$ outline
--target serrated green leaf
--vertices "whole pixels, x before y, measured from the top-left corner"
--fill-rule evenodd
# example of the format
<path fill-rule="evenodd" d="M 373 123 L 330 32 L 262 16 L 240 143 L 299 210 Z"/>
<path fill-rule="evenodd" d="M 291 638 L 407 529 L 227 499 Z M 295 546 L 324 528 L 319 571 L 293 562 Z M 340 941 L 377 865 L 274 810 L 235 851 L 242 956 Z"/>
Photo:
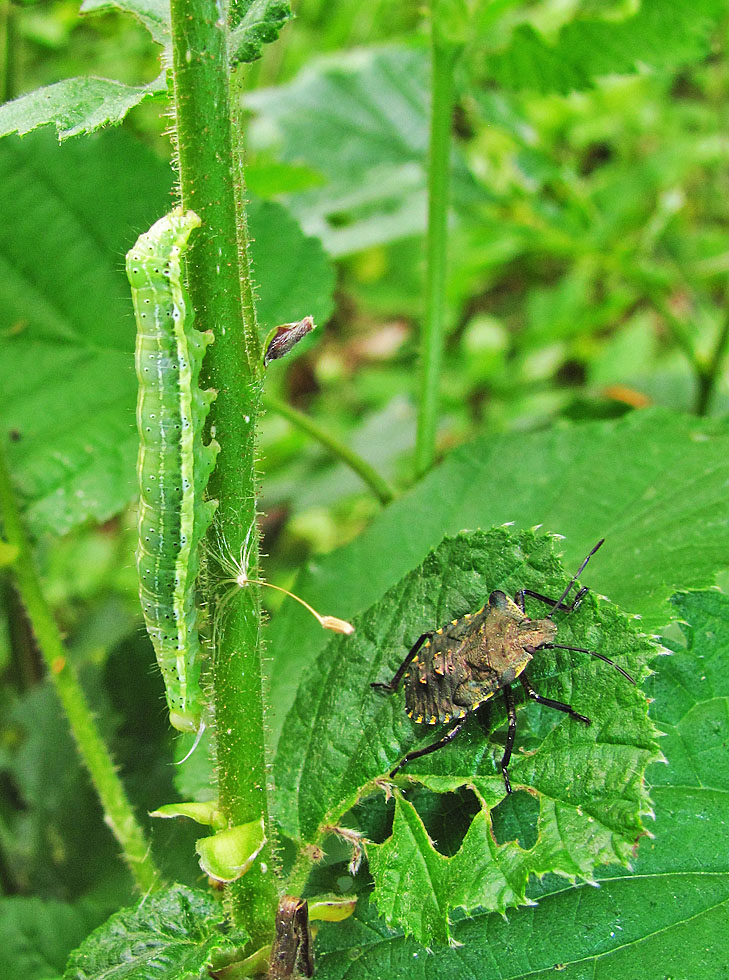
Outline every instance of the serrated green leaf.
<path fill-rule="evenodd" d="M 134 420 L 136 381 L 133 368 L 134 324 L 129 291 L 121 259 L 139 232 L 171 208 L 170 171 L 148 151 L 121 132 L 109 132 L 83 145 L 74 141 L 60 147 L 44 134 L 0 143 L 0 203 L 5 218 L 0 229 L 0 356 L 3 372 L 2 422 L 18 436 L 9 448 L 12 471 L 33 533 L 62 533 L 84 520 L 105 521 L 134 498 L 137 442 Z M 274 325 L 310 313 L 323 325 L 331 311 L 334 273 L 319 243 L 303 236 L 297 223 L 280 204 L 251 202 L 249 207 L 262 336 Z"/>
<path fill-rule="evenodd" d="M 642 0 L 637 12 L 622 20 L 576 20 L 564 26 L 554 44 L 548 42 L 529 25 L 521 25 L 515 32 L 510 45 L 505 51 L 488 54 L 487 69 L 490 76 L 505 87 L 515 89 L 533 89 L 542 93 L 555 92 L 565 94 L 572 90 L 589 88 L 600 75 L 632 73 L 642 64 L 657 68 L 676 68 L 700 57 L 708 50 L 711 33 L 726 8 L 723 0 L 670 0 Z"/>
<path fill-rule="evenodd" d="M 282 28 L 293 15 L 288 0 L 239 0 L 233 7 L 233 20 L 234 28 L 231 34 L 229 47 L 232 64 L 251 62 L 261 57 L 263 46 L 276 40 Z"/>
<path fill-rule="evenodd" d="M 208 893 L 193 890 L 181 885 L 176 885 L 166 890 L 144 898 L 136 907 L 119 911 L 89 936 L 80 948 L 71 955 L 63 980 L 122 980 L 208 980 L 210 968 L 216 952 L 245 944 L 247 937 L 241 930 L 234 935 L 226 935 L 220 928 L 224 915 L 220 903 Z"/>
<path fill-rule="evenodd" d="M 166 78 L 163 72 L 154 81 L 142 86 L 130 86 L 113 80 L 89 76 L 66 79 L 21 96 L 12 101 L 0 106 L 0 137 L 16 133 L 23 136 L 43 126 L 54 125 L 60 141 L 85 133 L 91 133 L 103 127 L 118 124 L 132 108 L 146 100 L 166 92 Z"/>
<path fill-rule="evenodd" d="M 317 608 L 327 609 L 350 620 L 369 606 L 439 543 L 445 533 L 508 522 L 527 528 L 541 524 L 548 530 L 565 535 L 565 567 L 576 567 L 598 537 L 606 536 L 606 544 L 585 573 L 585 581 L 620 605 L 642 615 L 646 630 L 656 630 L 676 614 L 667 602 L 677 588 L 708 586 L 729 556 L 729 517 L 726 506 L 726 486 L 729 479 L 729 432 L 725 424 L 678 415 L 662 410 L 646 410 L 615 421 L 560 426 L 550 431 L 522 435 L 484 436 L 454 451 L 416 487 L 382 512 L 356 541 L 327 556 L 319 556 L 297 583 L 295 590 Z M 272 655 L 272 692 L 280 727 L 293 698 L 302 671 L 325 645 L 326 639 L 292 604 L 283 607 L 270 625 L 269 642 Z M 294 650 L 290 642 L 292 635 L 298 637 Z"/>
<path fill-rule="evenodd" d="M 414 762 L 402 774 L 441 792 L 467 785 L 476 790 L 486 806 L 470 827 L 460 852 L 448 860 L 435 852 L 415 811 L 400 801 L 393 839 L 374 852 L 373 867 L 377 903 L 424 942 L 448 938 L 448 910 L 486 906 L 499 910 L 524 901 L 528 875 L 556 871 L 567 876 L 589 876 L 597 863 L 626 860 L 642 831 L 641 816 L 649 807 L 643 781 L 644 768 L 657 751 L 643 693 L 610 668 L 584 655 L 544 651 L 531 663 L 528 674 L 541 695 L 568 703 L 592 719 L 590 727 L 534 704 L 519 713 L 517 748 L 510 769 L 513 788 L 524 787 L 540 801 L 537 842 L 529 849 L 494 844 L 486 811 L 506 796 L 499 766 L 505 734 L 487 741 L 474 720 L 447 748 Z M 472 532 L 445 539 L 431 555 L 358 619 L 356 635 L 330 643 L 303 682 L 296 702 L 286 722 L 276 761 L 279 818 L 286 832 L 309 844 L 320 837 L 411 749 L 434 742 L 440 730 L 411 723 L 405 716 L 402 692 L 389 699 L 370 689 L 371 681 L 389 681 L 412 643 L 423 632 L 479 608 L 495 587 L 512 594 L 525 586 L 546 595 L 560 595 L 569 579 L 554 557 L 551 537 L 497 528 L 489 532 Z M 594 650 L 624 666 L 638 679 L 656 647 L 613 605 L 587 597 L 577 613 L 562 620 L 557 642 Z M 489 702 L 488 731 L 493 733 L 505 723 L 501 698 Z"/>
<path fill-rule="evenodd" d="M 682 980 L 722 980 L 727 972 L 725 950 L 729 944 L 729 840 L 725 831 L 729 818 L 729 763 L 725 747 L 726 721 L 716 725 L 715 711 L 729 703 L 729 596 L 712 591 L 677 596 L 676 613 L 685 619 L 686 646 L 676 645 L 672 657 L 658 657 L 651 666 L 657 673 L 646 682 L 657 724 L 667 734 L 660 742 L 668 763 L 654 763 L 647 772 L 656 811 L 653 840 L 641 842 L 632 872 L 598 871 L 599 888 L 569 886 L 555 877 L 531 886 L 529 893 L 540 901 L 536 907 L 510 912 L 507 920 L 496 914 L 478 914 L 454 923 L 453 934 L 460 947 L 428 950 L 390 928 L 361 897 L 354 918 L 332 927 L 323 926 L 317 944 L 317 977 L 323 980 L 357 980 L 385 975 L 392 980 L 451 980 L 455 977 L 476 977 L 480 980 L 547 980 L 556 976 L 579 980 L 627 980 L 634 977 L 670 977 Z"/>
<path fill-rule="evenodd" d="M 165 46 L 170 44 L 171 37 L 170 18 L 170 5 L 168 0 L 84 0 L 80 8 L 81 14 L 94 13 L 103 13 L 113 10 L 118 10 L 132 15 L 147 29 L 154 40 L 160 44 Z"/>
<path fill-rule="evenodd" d="M 330 256 L 348 255 L 377 244 L 420 234 L 425 230 L 428 130 L 429 66 L 427 51 L 419 48 L 393 46 L 342 53 L 310 62 L 291 83 L 246 94 L 246 104 L 262 117 L 251 126 L 253 142 L 270 149 L 287 162 L 310 167 L 326 177 L 322 185 L 285 198 L 307 233 L 321 237 Z M 456 207 L 473 204 L 473 182 L 459 153 L 454 151 L 452 197 Z"/>

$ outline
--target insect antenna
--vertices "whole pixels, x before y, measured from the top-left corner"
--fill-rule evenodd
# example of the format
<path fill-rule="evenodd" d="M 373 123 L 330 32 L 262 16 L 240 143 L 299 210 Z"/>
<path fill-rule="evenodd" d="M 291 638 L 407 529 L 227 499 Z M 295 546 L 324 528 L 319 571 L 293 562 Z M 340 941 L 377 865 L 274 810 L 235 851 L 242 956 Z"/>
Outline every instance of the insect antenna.
<path fill-rule="evenodd" d="M 556 600 L 548 614 L 551 618 L 552 613 L 559 608 L 567 597 L 573 586 L 588 563 L 590 559 L 604 543 L 605 538 L 599 540 L 585 558 L 575 574 L 574 574 L 565 590 L 558 600 Z M 573 608 L 569 611 L 574 611 L 577 605 L 573 604 Z M 575 600 L 576 603 L 579 593 Z"/>
<path fill-rule="evenodd" d="M 603 661 L 612 666 L 629 680 L 632 684 L 636 685 L 636 682 L 630 674 L 617 664 L 605 656 L 589 649 L 566 645 L 553 643 L 546 643 L 538 649 L 560 649 L 569 651 L 587 653 Z"/>

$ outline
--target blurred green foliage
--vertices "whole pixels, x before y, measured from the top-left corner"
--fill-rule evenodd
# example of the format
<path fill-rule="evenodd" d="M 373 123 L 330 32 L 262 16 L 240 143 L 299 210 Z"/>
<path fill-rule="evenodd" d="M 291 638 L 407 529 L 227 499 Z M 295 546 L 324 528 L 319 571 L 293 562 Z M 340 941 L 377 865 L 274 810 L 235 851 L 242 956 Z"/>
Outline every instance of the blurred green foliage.
<path fill-rule="evenodd" d="M 636 13 L 638 2 L 506 2 L 483 5 L 486 51 L 469 47 L 459 70 L 449 250 L 448 325 L 439 439 L 441 455 L 475 438 L 505 455 L 524 438 L 550 477 L 562 458 L 540 456 L 542 432 L 623 418 L 649 405 L 677 411 L 725 418 L 729 405 L 725 359 L 729 290 L 729 16 L 718 16 L 707 54 L 670 66 L 587 80 L 581 90 L 562 94 L 509 87 L 488 62 L 488 50 L 507 50 L 525 22 L 553 41 L 577 17 L 617 19 Z M 248 178 L 262 221 L 260 266 L 285 272 L 287 256 L 264 238 L 273 214 L 303 253 L 314 236 L 320 261 L 312 291 L 325 319 L 334 290 L 334 313 L 297 352 L 269 369 L 269 388 L 345 442 L 404 492 L 411 482 L 423 265 L 429 64 L 421 5 L 410 0 L 300 0 L 295 20 L 246 72 Z M 12 960 L 32 980 L 60 975 L 66 953 L 111 909 L 131 900 L 130 886 L 40 666 L 22 609 L 3 579 L 0 627 L 0 882 L 22 929 L 38 912 L 25 898 L 40 895 L 49 929 L 62 943 L 42 957 Z M 46 533 L 60 517 L 51 500 L 37 548 L 43 584 L 140 813 L 174 797 L 171 745 L 152 650 L 141 630 L 133 556 L 133 432 L 127 419 L 96 453 L 114 452 L 120 460 L 99 491 L 103 506 L 87 510 L 73 493 L 60 540 Z M 388 567 L 372 577 L 385 588 L 440 538 L 396 533 L 388 523 L 334 560 L 317 557 L 357 538 L 381 508 L 353 472 L 288 422 L 269 411 L 260 426 L 265 571 L 270 581 L 288 586 L 309 559 L 304 586 L 334 602 L 358 587 L 321 580 L 363 560 Z M 98 278 L 80 291 L 97 296 L 87 334 L 89 359 L 130 355 L 132 327 L 123 310 L 122 256 L 144 214 L 154 215 L 167 202 L 169 145 L 159 103 L 146 102 L 125 121 L 127 173 L 116 184 L 107 171 L 76 172 L 75 191 L 83 198 L 96 180 L 95 214 L 115 215 L 107 239 L 87 214 L 80 223 L 93 251 L 68 261 L 99 262 Z M 158 56 L 140 25 L 116 12 L 78 19 L 75 3 L 0 1 L 0 26 L 8 43 L 0 60 L 4 100 L 72 75 L 97 74 L 139 86 L 158 75 Z M 189 885 L 202 883 L 191 852 L 195 832 L 166 821 L 151 829 L 159 861 Z M 106 424 L 95 408 L 113 396 L 96 361 L 81 404 L 55 396 L 87 435 Z M 496 520 L 517 518 L 504 510 L 526 507 L 532 524 L 558 513 L 562 533 L 571 533 L 567 505 L 535 505 L 527 487 L 529 471 L 516 493 L 482 509 Z M 13 373 L 13 388 L 58 436 L 59 418 L 25 380 L 42 359 L 34 345 Z M 650 548 L 674 558 L 669 520 L 636 520 L 623 581 L 640 574 L 640 533 L 658 527 Z M 601 534 L 588 498 L 601 495 L 578 469 L 585 507 L 567 551 Z M 23 490 L 30 517 L 54 466 L 43 458 L 30 458 Z M 657 586 L 636 590 L 658 629 L 669 592 L 683 580 L 667 575 Z M 44 392 L 64 392 L 72 367 L 56 359 L 74 352 L 55 338 Z M 690 527 L 679 536 L 700 569 L 690 585 L 706 583 L 722 561 L 701 551 Z M 468 448 L 442 473 L 458 475 L 464 499 L 476 493 L 477 467 L 462 464 Z M 49 197 L 60 197 L 40 150 L 27 166 Z M 533 890 L 570 910 L 581 898 L 549 881 Z M 716 489 L 716 504 L 706 505 L 708 535 L 727 524 L 726 502 Z M 58 314 L 41 276 L 16 288 Z M 350 958 L 327 938 L 328 976 L 344 975 Z M 351 926 L 363 949 L 382 938 L 366 916 Z M 327 887 L 342 881 L 342 854 L 319 871 Z M 3 344 L 27 327 L 16 313 L 0 322 Z M 483 450 L 493 494 L 499 490 L 498 457 Z M 481 510 L 452 505 L 453 520 L 473 521 Z M 447 520 L 420 488 L 417 508 Z M 28 265 L 61 276 L 38 251 Z M 624 573 L 618 554 L 606 566 L 613 583 Z M 640 498 L 617 492 L 611 497 L 630 510 Z M 675 835 L 685 849 L 690 830 L 681 820 Z M 12 406 L 1 406 L 9 432 L 16 423 Z M 416 954 L 398 938 L 406 965 Z M 387 542 L 402 549 L 388 566 Z M 275 618 L 281 598 L 264 596 Z M 286 618 L 271 639 L 281 648 Z M 302 650 L 290 648 L 285 664 L 294 665 Z M 280 308 L 261 290 L 274 320 Z M 83 523 L 89 518 L 110 518 L 101 528 Z M 444 830 L 443 853 L 457 846 Z M 435 812 L 428 827 L 450 823 Z M 283 305 L 282 317 L 307 313 Z M 7 287 L 2 308 L 15 311 Z M 119 398 L 130 410 L 129 386 Z"/>

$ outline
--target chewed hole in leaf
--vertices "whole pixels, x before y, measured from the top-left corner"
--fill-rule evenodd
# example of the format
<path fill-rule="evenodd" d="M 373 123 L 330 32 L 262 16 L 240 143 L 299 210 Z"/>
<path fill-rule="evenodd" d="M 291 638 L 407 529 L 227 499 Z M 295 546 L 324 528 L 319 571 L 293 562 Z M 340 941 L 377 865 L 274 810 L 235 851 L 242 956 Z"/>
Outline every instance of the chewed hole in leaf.
<path fill-rule="evenodd" d="M 517 680 L 514 686 L 518 729 L 509 770 L 518 801 L 492 819 L 493 811 L 506 797 L 499 764 L 506 740 L 506 714 L 500 689 L 447 747 L 411 762 L 388 782 L 388 774 L 409 751 L 427 746 L 443 735 L 445 727 L 416 724 L 406 717 L 403 687 L 394 694 L 371 690 L 371 682 L 389 682 L 417 638 L 479 609 L 495 589 L 511 596 L 524 587 L 554 598 L 561 595 L 574 570 L 563 570 L 555 553 L 556 541 L 549 536 L 502 527 L 448 537 L 418 566 L 356 620 L 356 635 L 332 641 L 303 681 L 284 730 L 277 761 L 281 824 L 301 843 L 318 841 L 323 826 L 337 821 L 365 795 L 397 786 L 392 836 L 368 849 L 376 903 L 387 919 L 426 943 L 448 941 L 448 912 L 457 907 L 501 910 L 524 902 L 529 878 L 550 872 L 589 878 L 597 864 L 629 859 L 649 805 L 643 774 L 657 747 L 644 694 L 610 666 L 586 654 L 562 650 L 537 650 L 525 671 L 539 695 L 572 705 L 576 712 L 591 719 L 592 725 L 527 700 Z M 640 683 L 656 645 L 638 631 L 634 620 L 590 593 L 572 614 L 554 613 L 558 642 L 599 652 L 627 669 Z M 471 791 L 481 804 L 475 813 L 466 811 L 465 834 L 454 834 L 445 854 L 437 831 L 412 794 L 417 783 L 438 795 Z M 599 585 L 599 554 L 580 584 Z M 528 598 L 527 616 L 547 618 L 549 607 L 535 608 Z"/>
<path fill-rule="evenodd" d="M 433 793 L 415 786 L 412 791 L 408 792 L 406 798 L 412 803 L 421 819 L 436 850 L 446 856 L 452 856 L 460 849 L 472 820 L 481 808 L 479 801 L 474 792 L 464 787 L 452 793 Z"/>

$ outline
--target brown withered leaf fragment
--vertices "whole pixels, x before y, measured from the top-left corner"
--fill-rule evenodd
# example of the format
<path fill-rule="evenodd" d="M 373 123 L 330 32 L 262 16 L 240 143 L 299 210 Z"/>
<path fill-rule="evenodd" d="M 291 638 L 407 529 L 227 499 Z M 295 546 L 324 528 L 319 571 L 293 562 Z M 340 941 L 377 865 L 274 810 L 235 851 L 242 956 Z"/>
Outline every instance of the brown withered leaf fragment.
<path fill-rule="evenodd" d="M 269 336 L 264 357 L 264 366 L 268 365 L 270 361 L 283 357 L 302 339 L 316 327 L 312 316 L 307 316 L 299 321 L 283 324 L 275 328 Z"/>
<path fill-rule="evenodd" d="M 308 905 L 306 900 L 295 896 L 285 895 L 280 899 L 276 917 L 275 934 L 271 952 L 268 980 L 297 980 L 297 978 L 311 978 L 314 974 L 314 968 L 308 914 Z"/>

